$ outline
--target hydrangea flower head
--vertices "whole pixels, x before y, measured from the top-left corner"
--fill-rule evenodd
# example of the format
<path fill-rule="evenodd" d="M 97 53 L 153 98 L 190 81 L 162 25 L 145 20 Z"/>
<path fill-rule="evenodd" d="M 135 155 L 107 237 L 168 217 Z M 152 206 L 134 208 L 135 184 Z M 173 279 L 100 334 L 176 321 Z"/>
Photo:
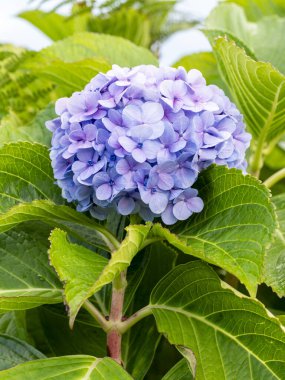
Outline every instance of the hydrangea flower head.
<path fill-rule="evenodd" d="M 116 208 L 121 215 L 139 213 L 144 220 L 151 220 L 160 216 L 165 224 L 172 224 L 179 220 L 184 220 L 203 209 L 203 202 L 194 186 L 199 172 L 213 163 L 246 170 L 245 154 L 250 142 L 250 135 L 246 133 L 242 115 L 221 89 L 213 85 L 208 85 L 199 70 L 187 71 L 183 68 L 158 68 L 149 64 L 126 69 L 115 65 L 105 74 L 99 73 L 81 92 L 76 92 L 69 98 L 63 98 L 56 101 L 55 109 L 58 117 L 46 123 L 47 128 L 53 132 L 51 154 L 52 165 L 57 183 L 61 188 L 63 197 L 70 202 L 75 201 L 79 211 L 90 211 L 95 218 L 104 219 L 111 208 Z"/>

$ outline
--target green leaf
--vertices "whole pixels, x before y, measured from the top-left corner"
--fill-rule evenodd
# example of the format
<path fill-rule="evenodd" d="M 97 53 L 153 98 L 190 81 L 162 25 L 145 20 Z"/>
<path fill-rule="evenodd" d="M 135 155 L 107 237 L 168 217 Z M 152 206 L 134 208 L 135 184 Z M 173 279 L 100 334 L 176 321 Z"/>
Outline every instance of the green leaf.
<path fill-rule="evenodd" d="M 47 380 L 52 379 L 85 380 L 131 380 L 132 378 L 126 373 L 122 367 L 110 358 L 95 358 L 91 356 L 77 355 L 79 356 L 67 356 L 38 360 L 22 364 L 10 369 L 0 372 L 0 380 L 20 380 L 43 379 Z"/>
<path fill-rule="evenodd" d="M 67 20 L 65 16 L 52 12 L 43 12 L 39 10 L 33 10 L 29 11 L 26 11 L 19 14 L 18 16 L 32 24 L 53 40 L 55 41 L 60 40 L 74 33 L 74 26 L 72 22 Z"/>
<path fill-rule="evenodd" d="M 35 76 L 32 72 L 26 70 L 24 67 L 28 60 L 35 58 L 36 53 L 10 45 L 0 45 L 0 108 L 1 128 L 4 124 L 6 130 L 9 124 L 12 129 L 12 125 L 19 126 L 27 125 L 35 116 L 38 111 L 44 107 L 53 99 L 55 99 L 54 88 L 53 84 Z M 15 130 L 13 134 L 10 130 L 10 134 L 17 135 Z M 6 136 L 9 131 L 5 131 Z"/>
<path fill-rule="evenodd" d="M 133 261 L 131 266 L 128 270 L 128 278 L 127 276 L 128 285 L 125 296 L 125 306 L 132 301 L 124 314 L 129 316 L 148 304 L 151 291 L 161 278 L 169 272 L 173 267 L 177 256 L 173 249 L 168 247 L 159 241 L 150 245 L 137 255 Z M 125 365 L 126 370 L 137 380 L 142 380 L 146 375 L 153 361 L 161 336 L 157 331 L 154 319 L 151 315 L 150 317 L 144 319 L 134 326 L 123 335 L 122 348 L 122 359 Z M 133 284 L 129 277 L 130 273 L 134 277 L 140 277 L 142 271 L 142 277 L 138 286 L 135 290 L 135 294 L 131 300 L 131 292 L 130 288 Z M 142 262 L 135 271 L 132 267 L 138 259 Z M 135 272 L 132 274 L 132 269 Z"/>
<path fill-rule="evenodd" d="M 44 304 L 62 302 L 62 287 L 55 273 L 49 265 L 47 252 L 48 248 L 48 243 L 47 238 L 50 230 L 43 225 L 38 225 L 35 230 L 35 224 L 31 224 L 19 229 L 0 234 L 0 263 L 1 267 L 0 286 L 0 313 L 12 310 L 23 310 L 35 307 Z"/>
<path fill-rule="evenodd" d="M 25 142 L 7 144 L 0 149 L 0 211 L 4 212 L 12 206 L 20 202 L 28 202 L 37 199 L 47 199 L 55 201 L 57 203 L 62 204 L 63 200 L 60 193 L 60 189 L 54 184 L 54 179 L 47 147 L 37 144 Z"/>
<path fill-rule="evenodd" d="M 227 91 L 227 89 L 219 73 L 216 58 L 212 52 L 205 52 L 201 53 L 196 53 L 183 57 L 172 66 L 177 67 L 182 66 L 188 71 L 192 69 L 197 69 L 201 71 L 207 82 L 207 84 L 214 84 Z"/>
<path fill-rule="evenodd" d="M 272 198 L 273 202 L 276 208 L 277 218 L 278 218 L 279 226 L 275 233 L 275 239 L 268 249 L 266 251 L 264 269 L 264 282 L 269 286 L 281 297 L 285 296 L 285 194 L 281 194 Z"/>
<path fill-rule="evenodd" d="M 182 359 L 169 371 L 167 373 L 162 379 L 163 380 L 192 380 L 193 378 L 192 373 L 191 375 L 191 370 L 186 359 Z"/>
<path fill-rule="evenodd" d="M 255 295 L 258 284 L 261 280 L 265 246 L 271 241 L 271 236 L 276 226 L 275 213 L 269 198 L 269 190 L 255 178 L 248 175 L 244 176 L 241 171 L 220 166 L 215 166 L 207 169 L 201 173 L 195 187 L 199 190 L 199 196 L 203 199 L 205 206 L 202 212 L 194 215 L 186 222 L 179 223 L 172 228 L 172 233 L 158 225 L 154 225 L 152 233 L 166 239 L 170 243 L 185 253 L 189 254 L 221 267 L 236 276 L 247 288 L 251 295 Z"/>
<path fill-rule="evenodd" d="M 0 349 L 1 353 L 0 362 L 0 372 L 8 368 L 14 367 L 16 365 L 26 362 L 38 359 L 42 359 L 46 357 L 33 347 L 25 342 L 13 337 L 4 334 L 0 334 Z"/>
<path fill-rule="evenodd" d="M 61 62 L 69 63 L 81 61 L 84 59 L 93 58 L 103 59 L 110 64 L 117 64 L 123 66 L 133 66 L 141 64 L 158 64 L 157 60 L 151 52 L 145 48 L 139 47 L 127 40 L 120 37 L 102 34 L 90 33 L 86 32 L 84 33 L 80 33 L 57 42 L 50 46 L 44 49 L 38 54 L 37 59 L 41 58 L 43 62 L 49 63 L 56 59 L 63 61 Z"/>
<path fill-rule="evenodd" d="M 22 141 L 34 143 L 38 143 L 50 146 L 51 137 L 51 133 L 45 126 L 45 122 L 52 119 L 56 117 L 54 109 L 54 105 L 52 102 L 40 111 L 36 113 L 32 120 L 28 122 L 23 125 L 19 121 L 16 116 L 14 117 L 11 115 L 6 117 L 1 120 L 1 125 L 0 146 L 9 143 Z"/>
<path fill-rule="evenodd" d="M 105 229 L 103 225 L 96 223 L 94 219 L 89 218 L 85 215 L 76 211 L 70 207 L 64 206 L 59 206 L 49 201 L 44 200 L 32 201 L 34 202 L 16 205 L 4 214 L 0 215 L 0 233 L 7 231 L 22 223 L 29 221 L 41 221 L 53 227 L 58 227 L 70 233 L 78 239 L 87 243 L 92 246 L 101 248 L 108 251 L 113 250 L 118 243 L 111 233 Z"/>
<path fill-rule="evenodd" d="M 255 21 L 265 16 L 270 15 L 276 14 L 283 17 L 285 16 L 285 5 L 283 0 L 269 0 L 271 1 L 265 0 L 227 0 L 228 2 L 237 4 L 241 6 L 245 9 L 247 16 L 251 21 Z"/>
<path fill-rule="evenodd" d="M 218 38 L 214 47 L 217 59 L 219 63 L 221 73 L 233 97 L 239 108 L 244 115 L 247 126 L 256 140 L 256 156 L 254 160 L 254 171 L 258 171 L 262 165 L 262 155 L 270 143 L 275 144 L 284 132 L 283 127 L 285 120 L 285 77 L 269 63 L 257 62 L 246 55 L 243 49 L 239 48 L 234 42 L 231 42 L 224 38 Z"/>
<path fill-rule="evenodd" d="M 228 285 L 222 282 L 212 268 L 199 260 L 177 267 L 161 280 L 154 290 L 151 297 L 151 307 L 156 320 L 159 331 L 167 336 L 170 343 L 188 348 L 193 351 L 197 361 L 196 380 L 234 379 L 254 379 L 258 378 L 271 379 L 283 379 L 285 375 L 285 331 L 278 320 L 266 310 L 262 304 L 235 291 L 230 290 Z"/>
<path fill-rule="evenodd" d="M 127 39 L 140 46 L 149 47 L 150 43 L 150 21 L 148 17 L 139 10 L 127 7 L 129 8 L 123 8 L 114 12 L 104 15 L 96 16 L 90 19 L 89 24 L 89 30 L 93 32 L 99 33 L 103 33 L 122 37 Z"/>
<path fill-rule="evenodd" d="M 22 310 L 16 310 L 18 311 L 13 311 L 5 313 L 0 315 L 0 333 L 2 334 L 6 334 L 25 341 L 29 343 L 33 342 L 27 330 L 26 317 L 26 311 Z"/>
<path fill-rule="evenodd" d="M 68 318 L 65 309 L 61 303 L 57 305 L 47 305 L 27 311 L 27 329 L 35 343 L 35 347 L 48 356 L 57 356 L 82 354 L 87 355 L 95 355 L 98 357 L 103 357 L 107 355 L 106 348 L 106 334 L 85 309 L 81 309 L 76 319 L 73 329 L 69 329 Z"/>
<path fill-rule="evenodd" d="M 109 70 L 111 66 L 108 62 L 103 59 L 99 58 L 88 58 L 75 62 L 64 62 L 58 59 L 54 59 L 51 63 L 45 65 L 44 67 L 40 66 L 36 63 L 33 68 L 33 72 L 39 76 L 47 79 L 61 87 L 62 92 L 62 86 L 66 89 L 65 92 L 68 96 L 72 91 L 78 91 L 82 90 L 89 81 L 100 72 L 105 72 Z"/>
<path fill-rule="evenodd" d="M 109 261 L 101 256 L 89 250 L 82 246 L 68 242 L 67 237 L 67 233 L 58 229 L 54 229 L 51 234 L 50 239 L 51 244 L 49 252 L 49 256 L 51 264 L 55 269 L 60 279 L 64 284 L 64 292 L 66 304 L 68 305 L 70 320 L 70 327 L 73 326 L 77 313 L 87 299 L 93 295 L 92 287 Z"/>
<path fill-rule="evenodd" d="M 146 225 L 131 225 L 126 228 L 127 232 L 127 236 L 122 242 L 119 247 L 116 251 L 112 252 L 112 256 L 108 263 L 97 280 L 90 289 L 90 293 L 96 293 L 106 285 L 110 283 L 123 271 L 128 268 L 131 262 L 135 255 L 139 252 L 142 247 L 144 242 L 147 237 L 151 227 L 151 223 L 146 223 Z"/>
<path fill-rule="evenodd" d="M 281 53 L 285 48 L 285 42 L 283 37 L 283 33 L 285 25 L 285 19 L 275 16 L 265 17 L 256 23 L 248 22 L 243 9 L 233 4 L 221 4 L 212 11 L 206 22 L 207 31 L 210 31 L 210 35 L 220 36 L 225 34 L 229 36 L 230 39 L 234 38 L 238 44 L 242 42 L 242 47 L 247 46 L 253 53 L 257 60 L 270 62 L 279 70 L 285 74 L 285 61 L 284 54 Z"/>

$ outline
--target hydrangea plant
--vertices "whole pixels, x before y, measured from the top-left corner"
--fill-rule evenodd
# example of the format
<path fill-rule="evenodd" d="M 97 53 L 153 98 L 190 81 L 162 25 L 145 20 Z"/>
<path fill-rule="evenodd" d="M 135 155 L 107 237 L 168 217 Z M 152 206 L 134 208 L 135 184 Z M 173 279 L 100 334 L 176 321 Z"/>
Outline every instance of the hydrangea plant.
<path fill-rule="evenodd" d="M 191 379 L 204 380 L 285 379 L 284 297 L 285 293 L 285 204 L 284 189 L 285 61 L 282 55 L 284 20 L 277 15 L 262 17 L 282 9 L 280 1 L 272 0 L 268 6 L 260 0 L 223 2 L 210 15 L 204 29 L 213 47 L 213 52 L 198 53 L 183 58 L 172 67 L 160 67 L 157 58 L 146 48 L 150 42 L 143 33 L 149 26 L 149 9 L 152 23 L 160 30 L 166 14 L 160 6 L 172 7 L 169 1 L 127 1 L 107 0 L 101 8 L 103 24 L 116 20 L 109 30 L 141 43 L 140 47 L 120 37 L 81 31 L 90 29 L 92 2 L 77 4 L 71 18 L 53 12 L 29 11 L 23 15 L 57 42 L 39 52 L 31 52 L 12 46 L 0 45 L 0 311 L 0 380 L 164 380 Z"/>

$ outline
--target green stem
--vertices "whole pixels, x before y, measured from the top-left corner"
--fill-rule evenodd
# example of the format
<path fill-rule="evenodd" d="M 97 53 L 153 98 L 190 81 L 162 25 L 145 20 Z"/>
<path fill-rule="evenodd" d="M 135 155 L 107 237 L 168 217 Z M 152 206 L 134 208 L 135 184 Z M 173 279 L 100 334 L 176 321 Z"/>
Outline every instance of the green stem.
<path fill-rule="evenodd" d="M 106 333 L 108 331 L 110 327 L 110 323 L 105 318 L 90 301 L 86 300 L 83 305 L 83 306 L 92 316 L 99 324 Z"/>
<path fill-rule="evenodd" d="M 252 159 L 251 166 L 251 174 L 256 177 L 259 178 L 261 167 L 262 169 L 263 163 L 263 150 L 264 140 L 261 138 L 260 138 L 257 144 L 257 146 L 254 155 Z"/>
<path fill-rule="evenodd" d="M 122 334 L 119 327 L 122 321 L 123 315 L 124 296 L 127 284 L 126 277 L 126 271 L 122 271 L 113 281 L 112 294 L 111 307 L 109 320 L 110 326 L 109 330 L 107 332 L 107 347 L 108 355 L 120 364 L 122 364 L 121 351 L 122 338 Z"/>
<path fill-rule="evenodd" d="M 270 177 L 266 180 L 264 181 L 264 185 L 268 187 L 269 188 L 273 187 L 276 183 L 285 178 L 285 168 L 282 169 L 275 173 Z"/>
<path fill-rule="evenodd" d="M 126 320 L 120 324 L 119 329 L 121 333 L 122 334 L 123 334 L 127 331 L 133 326 L 141 320 L 146 317 L 150 315 L 152 315 L 152 310 L 150 306 L 149 305 L 141 309 L 135 313 L 130 317 Z"/>

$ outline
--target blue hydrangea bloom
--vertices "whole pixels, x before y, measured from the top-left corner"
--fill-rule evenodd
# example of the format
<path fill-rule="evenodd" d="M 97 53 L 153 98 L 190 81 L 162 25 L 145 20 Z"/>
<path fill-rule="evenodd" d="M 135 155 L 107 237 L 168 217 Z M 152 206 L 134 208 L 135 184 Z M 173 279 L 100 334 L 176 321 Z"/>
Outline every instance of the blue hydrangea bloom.
<path fill-rule="evenodd" d="M 89 210 L 94 217 L 104 219 L 110 209 L 115 208 L 122 215 L 139 213 L 144 220 L 151 220 L 160 216 L 165 224 L 172 224 L 179 220 L 186 220 L 194 213 L 199 213 L 203 208 L 203 202 L 194 186 L 199 172 L 213 163 L 246 170 L 245 152 L 249 145 L 251 136 L 246 133 L 242 115 L 221 89 L 213 85 L 208 85 L 200 72 L 194 69 L 188 72 L 183 68 L 159 68 L 149 65 L 125 68 L 114 65 L 110 71 L 105 74 L 99 73 L 82 91 L 74 93 L 70 98 L 60 98 L 56 103 L 55 108 L 58 117 L 46 123 L 47 128 L 53 132 L 51 154 L 52 165 L 57 183 L 62 189 L 62 195 L 70 202 L 76 201 L 78 210 L 83 212 Z"/>

